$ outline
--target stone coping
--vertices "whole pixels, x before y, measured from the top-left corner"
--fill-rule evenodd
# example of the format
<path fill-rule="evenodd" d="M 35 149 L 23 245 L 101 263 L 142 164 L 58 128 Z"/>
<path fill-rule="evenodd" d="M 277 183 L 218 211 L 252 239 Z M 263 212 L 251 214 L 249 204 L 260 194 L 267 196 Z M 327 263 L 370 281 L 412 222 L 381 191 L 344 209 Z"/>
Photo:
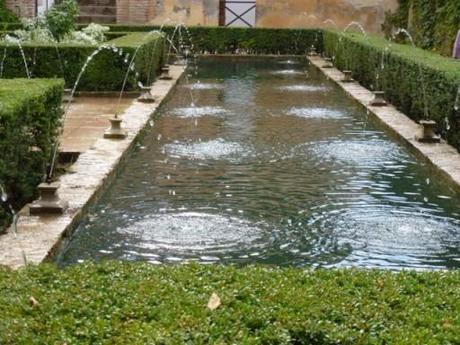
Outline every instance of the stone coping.
<path fill-rule="evenodd" d="M 90 148 L 87 152 L 81 154 L 78 159 L 72 166 L 69 172 L 60 177 L 60 186 L 58 193 L 61 198 L 69 202 L 69 207 L 62 216 L 30 216 L 26 206 L 21 212 L 17 224 L 17 234 L 11 227 L 6 234 L 0 236 L 0 264 L 16 269 L 28 263 L 36 264 L 53 259 L 66 244 L 71 235 L 87 212 L 89 206 L 97 200 L 116 175 L 118 167 L 133 146 L 142 130 L 147 126 L 152 115 L 169 95 L 186 69 L 182 66 L 170 66 L 170 74 L 173 80 L 158 80 L 152 86 L 151 92 L 157 101 L 153 104 L 147 104 L 134 101 L 120 116 L 123 120 L 122 126 L 128 133 L 127 139 L 121 140 L 99 138 Z"/>
<path fill-rule="evenodd" d="M 330 79 L 340 86 L 346 93 L 366 108 L 369 114 L 373 114 L 390 132 L 420 158 L 429 163 L 429 165 L 433 173 L 437 174 L 458 191 L 460 191 L 460 155 L 456 149 L 448 144 L 444 140 L 437 144 L 429 143 L 422 143 L 416 140 L 416 135 L 420 135 L 422 131 L 422 127 L 403 113 L 390 104 L 382 107 L 369 105 L 370 101 L 374 98 L 374 94 L 357 82 L 341 82 L 344 74 L 336 68 L 323 68 L 326 62 L 324 59 L 318 56 L 312 57 L 310 56 L 306 58 Z"/>

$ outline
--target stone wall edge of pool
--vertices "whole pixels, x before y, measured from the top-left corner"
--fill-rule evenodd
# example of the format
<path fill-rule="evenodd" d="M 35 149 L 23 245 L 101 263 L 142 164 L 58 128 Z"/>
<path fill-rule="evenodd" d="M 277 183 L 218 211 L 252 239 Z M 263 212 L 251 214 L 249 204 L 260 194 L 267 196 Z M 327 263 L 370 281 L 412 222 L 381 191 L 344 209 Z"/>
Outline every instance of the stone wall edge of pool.
<path fill-rule="evenodd" d="M 328 79 L 334 82 L 345 91 L 345 93 L 356 101 L 368 111 L 381 124 L 387 129 L 392 136 L 403 144 L 414 154 L 419 158 L 428 163 L 431 172 L 437 175 L 445 181 L 451 184 L 456 190 L 460 192 L 460 155 L 455 148 L 448 144 L 443 140 L 439 143 L 423 143 L 418 141 L 416 136 L 420 134 L 422 130 L 422 126 L 414 121 L 390 104 L 386 106 L 373 106 L 369 104 L 374 98 L 373 92 L 367 89 L 355 81 L 351 82 L 344 82 L 342 81 L 345 76 L 341 71 L 335 68 L 323 67 L 329 63 L 319 56 L 307 56 L 308 61 L 326 75 Z"/>
<path fill-rule="evenodd" d="M 19 268 L 28 264 L 36 264 L 54 259 L 65 245 L 83 218 L 88 212 L 89 207 L 100 197 L 117 175 L 118 169 L 136 143 L 142 132 L 149 124 L 151 117 L 168 98 L 185 72 L 185 66 L 170 66 L 171 80 L 157 80 L 152 86 L 151 91 L 155 98 L 156 102 L 152 104 L 143 103 L 135 101 L 120 115 L 123 120 L 123 128 L 129 133 L 125 140 L 118 140 L 99 138 L 89 150 L 81 155 L 68 172 L 60 177 L 60 186 L 58 193 L 61 198 L 69 202 L 69 207 L 63 215 L 57 216 L 53 215 L 33 216 L 29 215 L 27 207 L 21 211 L 18 220 L 16 233 L 12 228 L 4 235 L 0 236 L 0 264 L 15 269 Z"/>

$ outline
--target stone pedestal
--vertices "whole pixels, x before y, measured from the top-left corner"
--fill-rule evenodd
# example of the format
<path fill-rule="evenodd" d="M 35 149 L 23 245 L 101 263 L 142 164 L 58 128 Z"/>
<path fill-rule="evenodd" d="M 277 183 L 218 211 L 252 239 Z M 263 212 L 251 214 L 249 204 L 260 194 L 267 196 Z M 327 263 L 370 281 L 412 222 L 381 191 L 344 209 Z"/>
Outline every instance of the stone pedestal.
<path fill-rule="evenodd" d="M 122 119 L 118 118 L 119 117 L 116 117 L 109 119 L 111 125 L 109 129 L 104 133 L 104 138 L 109 139 L 122 139 L 126 138 L 127 134 L 127 132 L 121 128 L 121 125 Z"/>
<path fill-rule="evenodd" d="M 352 77 L 352 71 L 348 70 L 344 70 L 342 73 L 344 74 L 344 76 L 341 80 L 341 82 L 350 83 L 350 82 L 354 82 L 353 78 Z"/>
<path fill-rule="evenodd" d="M 137 101 L 144 103 L 154 103 L 155 101 L 155 99 L 151 93 L 151 86 L 144 86 L 142 87 L 141 88 L 142 92 L 140 96 L 141 97 L 138 97 Z"/>
<path fill-rule="evenodd" d="M 172 80 L 172 78 L 169 73 L 170 69 L 168 65 L 167 67 L 166 65 L 161 68 L 161 72 L 162 72 L 159 78 L 161 80 Z"/>
<path fill-rule="evenodd" d="M 57 191 L 60 185 L 57 181 L 52 183 L 43 183 L 38 186 L 40 197 L 38 200 L 29 205 L 30 214 L 33 215 L 56 214 L 63 214 L 68 207 L 68 202 L 60 199 L 57 194 Z"/>
<path fill-rule="evenodd" d="M 437 131 L 437 125 L 435 121 L 429 120 L 421 120 L 419 125 L 422 125 L 422 134 L 416 138 L 419 142 L 426 143 L 440 143 L 441 141 L 441 137 L 436 133 Z"/>
<path fill-rule="evenodd" d="M 373 93 L 374 95 L 374 99 L 368 103 L 372 106 L 382 107 L 383 106 L 387 106 L 387 103 L 385 99 L 384 98 L 385 92 L 381 91 L 374 91 Z"/>
<path fill-rule="evenodd" d="M 322 68 L 327 68 L 329 69 L 334 67 L 333 63 L 332 58 L 330 58 L 326 57 L 325 59 L 324 57 L 325 62 L 322 66 Z"/>

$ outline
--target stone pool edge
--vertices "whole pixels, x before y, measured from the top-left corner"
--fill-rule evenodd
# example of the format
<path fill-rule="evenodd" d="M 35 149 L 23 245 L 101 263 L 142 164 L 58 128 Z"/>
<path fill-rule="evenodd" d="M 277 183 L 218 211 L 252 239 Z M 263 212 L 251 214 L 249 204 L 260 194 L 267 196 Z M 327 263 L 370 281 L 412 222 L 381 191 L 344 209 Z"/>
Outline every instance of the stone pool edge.
<path fill-rule="evenodd" d="M 359 103 L 382 124 L 389 130 L 391 134 L 408 147 L 410 151 L 429 164 L 430 170 L 438 175 L 455 187 L 456 191 L 460 192 L 460 155 L 455 148 L 443 141 L 437 144 L 422 143 L 416 140 L 416 136 L 421 132 L 421 126 L 413 120 L 390 104 L 386 106 L 372 106 L 368 103 L 374 98 L 374 94 L 369 90 L 362 86 L 357 82 L 342 82 L 344 75 L 341 71 L 335 68 L 322 68 L 327 62 L 318 56 L 308 56 L 307 58 L 310 63 L 321 71 L 331 80 L 343 89 L 345 93 Z"/>
<path fill-rule="evenodd" d="M 120 116 L 123 120 L 123 128 L 128 131 L 127 139 L 121 140 L 99 138 L 86 153 L 82 153 L 67 173 L 60 177 L 60 186 L 58 193 L 61 198 L 69 202 L 69 208 L 62 216 L 29 216 L 27 207 L 21 210 L 17 225 L 17 234 L 11 227 L 6 234 L 0 236 L 0 264 L 15 269 L 19 268 L 28 264 L 36 264 L 53 260 L 67 244 L 69 239 L 83 218 L 87 215 L 89 207 L 97 200 L 108 187 L 117 175 L 119 167 L 133 148 L 144 129 L 148 127 L 152 116 L 168 98 L 185 72 L 185 66 L 170 66 L 171 80 L 157 80 L 152 86 L 152 93 L 157 101 L 152 104 L 141 103 L 134 100 L 131 104 Z"/>

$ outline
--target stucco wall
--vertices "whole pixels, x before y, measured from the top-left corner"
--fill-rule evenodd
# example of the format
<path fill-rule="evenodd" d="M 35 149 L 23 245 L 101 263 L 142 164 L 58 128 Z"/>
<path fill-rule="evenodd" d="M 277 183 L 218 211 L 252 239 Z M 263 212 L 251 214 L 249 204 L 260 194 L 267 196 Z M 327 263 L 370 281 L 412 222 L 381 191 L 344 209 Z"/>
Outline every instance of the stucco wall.
<path fill-rule="evenodd" d="M 397 0 L 257 0 L 256 27 L 312 27 L 324 26 L 323 22 L 329 18 L 336 22 L 340 27 L 344 27 L 352 21 L 360 21 L 368 31 L 379 31 L 386 10 L 394 10 L 397 6 Z M 161 24 L 165 22 L 183 22 L 189 25 L 218 25 L 219 11 L 219 0 L 118 0 L 118 3 L 129 2 L 130 9 L 137 3 L 152 3 L 150 10 L 142 12 L 148 16 L 147 21 L 153 24 Z M 146 16 L 123 16 L 119 9 L 118 21 L 125 22 L 146 22 Z"/>
<path fill-rule="evenodd" d="M 6 4 L 7 9 L 8 8 L 16 14 L 21 17 L 28 18 L 33 18 L 35 15 L 36 10 L 35 9 L 35 0 L 6 0 L 5 4 Z"/>

